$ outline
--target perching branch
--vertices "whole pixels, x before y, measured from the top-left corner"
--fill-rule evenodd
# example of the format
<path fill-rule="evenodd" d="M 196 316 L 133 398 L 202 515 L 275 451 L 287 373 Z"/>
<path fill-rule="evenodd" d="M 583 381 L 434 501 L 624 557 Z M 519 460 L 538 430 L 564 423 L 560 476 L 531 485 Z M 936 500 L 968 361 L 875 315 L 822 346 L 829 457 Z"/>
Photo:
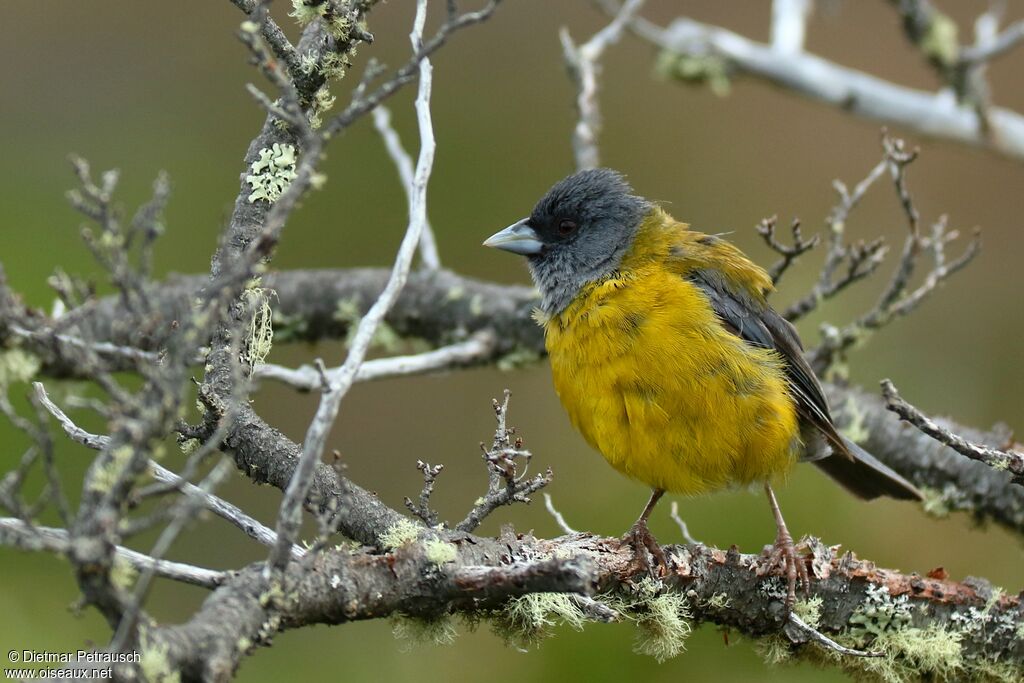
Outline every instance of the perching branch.
<path fill-rule="evenodd" d="M 397 615 L 453 631 L 452 615 L 489 620 L 501 635 L 518 644 L 536 644 L 554 621 L 625 620 L 636 622 L 638 651 L 665 658 L 680 651 L 693 624 L 711 623 L 760 640 L 772 658 L 829 658 L 820 639 L 799 628 L 782 637 L 784 584 L 778 576 L 757 576 L 757 556 L 696 545 L 665 547 L 671 568 L 661 588 L 637 573 L 630 550 L 614 539 L 578 534 L 547 540 L 507 535 L 494 540 L 457 532 L 437 532 L 428 540 L 410 541 L 382 555 L 327 549 L 315 557 L 313 570 L 284 580 L 290 600 L 274 607 L 261 596 L 261 563 L 245 568 L 214 593 L 197 615 L 181 626 L 157 629 L 155 636 L 168 644 L 169 663 L 188 677 L 205 677 L 232 670 L 241 654 L 234 644 L 239 635 L 256 647 L 268 643 L 267 623 L 291 629 L 318 623 L 334 624 Z M 903 670 L 937 674 L 949 665 L 967 677 L 1000 663 L 1008 674 L 1020 669 L 1024 647 L 1016 636 L 1022 617 L 1019 599 L 979 581 L 952 582 L 938 572 L 928 577 L 885 569 L 809 538 L 805 557 L 811 581 L 808 595 L 797 603 L 803 620 L 844 649 L 876 649 L 879 659 L 841 656 L 828 661 L 852 671 Z M 566 601 L 537 597 L 525 606 L 522 595 L 565 593 L 577 599 Z M 942 647 L 950 659 L 917 660 L 928 647 Z"/>

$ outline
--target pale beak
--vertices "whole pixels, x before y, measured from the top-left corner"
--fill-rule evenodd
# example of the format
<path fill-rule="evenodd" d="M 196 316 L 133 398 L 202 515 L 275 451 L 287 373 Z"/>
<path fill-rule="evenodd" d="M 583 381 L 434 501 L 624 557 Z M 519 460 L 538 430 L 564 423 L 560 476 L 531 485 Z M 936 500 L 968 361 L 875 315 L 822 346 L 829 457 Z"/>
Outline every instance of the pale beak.
<path fill-rule="evenodd" d="M 535 230 L 528 225 L 529 218 L 524 218 L 488 238 L 483 242 L 483 246 L 491 247 L 526 256 L 539 254 L 544 246 Z"/>

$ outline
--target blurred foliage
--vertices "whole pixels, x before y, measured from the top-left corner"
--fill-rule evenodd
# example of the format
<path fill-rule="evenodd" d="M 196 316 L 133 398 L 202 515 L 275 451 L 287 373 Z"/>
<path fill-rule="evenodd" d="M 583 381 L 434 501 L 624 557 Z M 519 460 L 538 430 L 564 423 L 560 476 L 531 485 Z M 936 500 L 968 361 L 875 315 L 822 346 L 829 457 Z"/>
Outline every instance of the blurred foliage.
<path fill-rule="evenodd" d="M 0 256 L 12 283 L 33 305 L 50 305 L 45 279 L 57 265 L 69 272 L 97 275 L 77 235 L 78 220 L 61 198 L 73 179 L 64 157 L 73 150 L 100 168 L 121 168 L 123 202 L 141 202 L 159 168 L 170 172 L 174 189 L 157 263 L 160 273 L 205 271 L 244 170 L 239 161 L 262 116 L 241 85 L 258 79 L 232 35 L 242 17 L 229 3 L 193 0 L 175 5 L 109 0 L 103 3 L 7 4 L 0 25 L 0 86 L 5 144 L 0 160 L 0 213 L 4 218 Z M 763 215 L 801 216 L 809 235 L 829 211 L 833 176 L 856 182 L 880 157 L 878 126 L 740 79 L 723 99 L 703 87 L 661 82 L 653 74 L 653 52 L 630 38 L 608 52 L 602 86 L 604 162 L 625 171 L 638 189 L 702 230 L 723 232 L 762 262 L 770 258 L 752 228 Z M 556 31 L 563 24 L 582 40 L 604 22 L 585 1 L 508 0 L 492 22 L 459 35 L 435 60 L 434 116 L 439 144 L 429 208 L 445 264 L 466 274 L 511 282 L 527 280 L 518 260 L 479 248 L 480 239 L 526 213 L 545 188 L 571 170 L 572 90 L 564 77 Z M 947 211 L 954 226 L 984 226 L 983 255 L 918 312 L 882 332 L 851 357 L 851 379 L 871 389 L 886 375 L 918 406 L 983 428 L 998 420 L 1024 425 L 1023 320 L 1019 312 L 1021 241 L 1019 202 L 1024 166 L 950 143 L 919 140 L 924 152 L 910 172 L 910 186 L 927 221 Z M 418 457 L 446 463 L 434 498 L 443 515 L 460 517 L 486 484 L 476 444 L 493 430 L 489 398 L 512 388 L 511 417 L 541 467 L 551 465 L 557 474 L 550 492 L 572 526 L 609 534 L 622 533 L 647 499 L 643 488 L 616 475 L 573 433 L 552 391 L 546 365 L 505 374 L 492 369 L 358 386 L 345 401 L 333 439 L 353 478 L 395 506 L 419 489 Z M 422 646 L 402 654 L 386 621 L 287 632 L 243 663 L 241 681 L 298 679 L 335 671 L 348 680 L 670 680 L 840 680 L 809 668 L 766 670 L 747 642 L 704 628 L 687 641 L 688 652 L 664 664 L 632 653 L 632 627 L 590 625 L 581 634 L 566 628 L 529 655 L 507 648 L 484 627 L 446 647 Z M 781 499 L 791 529 L 840 543 L 883 565 L 922 572 L 943 564 L 954 578 L 978 573 L 1014 592 L 1020 588 L 1020 540 L 960 517 L 937 521 L 904 504 L 856 502 L 808 467 L 795 472 Z M 330 146 L 327 188 L 308 199 L 287 228 L 274 268 L 335 267 L 389 263 L 404 229 L 406 209 L 396 173 L 367 120 Z M 78 595 L 70 571 L 59 559 L 1 549 L 0 646 L 68 651 L 110 637 L 99 616 L 87 610 L 77 618 L 65 609 Z M 896 15 L 881 3 L 827 2 L 810 25 L 809 49 L 915 87 L 934 88 L 934 75 L 902 36 Z M 740 492 L 681 502 L 693 534 L 709 543 L 755 551 L 773 538 L 772 519 L 761 496 Z M 171 557 L 226 569 L 263 557 L 265 552 L 219 520 L 204 520 L 177 542 Z M 763 40 L 768 34 L 768 3 L 652 2 L 644 14 L 662 21 L 681 11 Z M 364 51 L 395 65 L 405 59 L 412 2 L 381 3 L 369 21 L 377 43 Z M 905 226 L 893 191 L 881 182 L 850 221 L 853 235 L 900 241 Z M 268 385 L 255 396 L 259 413 L 298 440 L 315 407 L 315 398 Z M 800 325 L 811 343 L 820 322 L 842 322 L 872 302 L 880 280 L 860 285 Z M 184 620 L 205 597 L 202 590 L 159 582 L 151 608 L 162 621 Z M 274 518 L 280 493 L 237 476 L 221 492 L 266 522 Z M 1021 52 L 991 67 L 997 102 L 1024 110 L 1024 90 L 1010 88 L 1024 64 Z M 505 521 L 546 535 L 558 530 L 538 504 L 498 512 L 482 531 L 493 532 Z M 338 343 L 314 348 L 277 344 L 270 360 L 293 365 L 320 354 L 330 362 L 343 357 Z M 778 299 L 791 301 L 811 284 L 821 255 L 812 254 L 785 277 Z M 409 147 L 416 143 L 410 91 L 392 101 L 398 127 Z M 69 482 L 79 482 L 88 455 L 62 442 L 57 452 Z M 18 455 L 24 441 L 5 424 L 0 429 L 5 464 Z M 666 506 L 651 525 L 664 541 L 678 540 Z M 987 5 L 980 1 L 953 3 L 962 27 Z"/>

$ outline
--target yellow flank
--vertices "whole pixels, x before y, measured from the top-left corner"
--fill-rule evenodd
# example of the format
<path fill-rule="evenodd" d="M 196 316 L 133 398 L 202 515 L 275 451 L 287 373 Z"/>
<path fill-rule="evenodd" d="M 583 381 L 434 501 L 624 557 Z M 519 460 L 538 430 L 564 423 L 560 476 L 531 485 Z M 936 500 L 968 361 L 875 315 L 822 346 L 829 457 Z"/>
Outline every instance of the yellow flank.
<path fill-rule="evenodd" d="M 800 450 L 798 420 L 777 352 L 752 347 L 721 325 L 704 293 L 685 278 L 695 268 L 716 268 L 759 300 L 771 290 L 770 278 L 729 243 L 690 230 L 657 208 L 642 225 L 618 272 L 586 287 L 561 314 L 545 321 L 546 339 L 556 390 L 575 427 L 617 470 L 654 488 L 689 495 L 766 480 L 789 470 Z"/>

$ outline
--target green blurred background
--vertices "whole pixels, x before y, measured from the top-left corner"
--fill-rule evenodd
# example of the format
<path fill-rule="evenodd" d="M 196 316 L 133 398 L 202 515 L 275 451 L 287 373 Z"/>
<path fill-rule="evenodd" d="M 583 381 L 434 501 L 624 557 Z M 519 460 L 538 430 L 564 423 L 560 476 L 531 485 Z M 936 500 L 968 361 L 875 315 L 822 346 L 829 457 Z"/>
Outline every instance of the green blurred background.
<path fill-rule="evenodd" d="M 5 3 L 0 16 L 0 108 L 4 143 L 0 161 L 1 258 L 13 286 L 35 305 L 50 306 L 45 279 L 57 265 L 72 273 L 98 274 L 76 234 L 80 221 L 62 199 L 74 180 L 64 156 L 75 151 L 100 168 L 122 169 L 121 198 L 130 208 L 143 200 L 158 169 L 169 170 L 175 188 L 157 261 L 160 273 L 205 271 L 239 183 L 240 158 L 263 118 L 241 86 L 258 78 L 233 34 L 242 17 L 227 1 Z M 602 161 L 626 172 L 637 188 L 701 230 L 722 231 L 764 264 L 771 258 L 751 228 L 764 215 L 801 216 L 809 233 L 819 230 L 833 200 L 832 178 L 855 182 L 879 159 L 879 126 L 742 79 L 727 98 L 654 78 L 652 50 L 629 37 L 608 52 L 602 85 Z M 458 35 L 435 59 L 434 115 L 438 147 L 429 208 L 446 265 L 468 275 L 508 282 L 528 280 L 520 260 L 478 247 L 482 238 L 526 213 L 543 190 L 571 169 L 569 134 L 575 117 L 556 32 L 564 24 L 582 41 L 605 22 L 585 0 L 507 0 L 491 22 Z M 946 212 L 955 227 L 984 227 L 983 254 L 910 318 L 893 324 L 852 355 L 852 380 L 870 389 L 887 376 L 918 406 L 982 428 L 998 421 L 1024 426 L 1021 294 L 1021 199 L 1024 165 L 950 143 L 911 136 L 923 149 L 909 180 L 926 222 Z M 346 399 L 328 447 L 340 449 L 352 477 L 394 506 L 420 489 L 417 457 L 447 465 L 434 498 L 443 515 L 457 519 L 484 488 L 477 444 L 492 432 L 491 397 L 512 389 L 511 417 L 541 467 L 551 465 L 557 476 L 549 491 L 572 526 L 619 535 L 635 517 L 648 495 L 642 486 L 617 476 L 571 429 L 553 393 L 546 364 L 509 374 L 490 369 L 357 386 Z M 581 634 L 564 629 L 534 652 L 517 653 L 483 628 L 446 647 L 420 646 L 405 652 L 385 621 L 285 633 L 242 663 L 240 680 L 265 681 L 333 675 L 349 680 L 700 680 L 839 680 L 841 676 L 804 667 L 768 670 L 745 641 L 704 627 L 690 639 L 688 653 L 662 665 L 632 653 L 629 625 L 590 626 Z M 978 573 L 1016 593 L 1021 587 L 1020 540 L 996 528 L 978 528 L 962 515 L 936 521 L 907 504 L 856 502 L 810 468 L 800 468 L 780 496 L 791 530 L 821 536 L 886 566 L 924 572 L 941 564 L 956 578 Z M 405 201 L 392 166 L 367 119 L 333 143 L 324 167 L 330 182 L 294 215 L 273 265 L 277 269 L 389 264 L 405 226 Z M 0 649 L 70 650 L 109 638 L 108 629 L 91 610 L 77 617 L 68 609 L 78 593 L 64 561 L 0 548 Z M 887 3 L 822 1 L 809 29 L 808 49 L 913 87 L 935 88 L 934 74 L 907 44 Z M 703 542 L 755 551 L 774 536 L 763 496 L 740 492 L 680 502 L 692 532 Z M 217 519 L 193 526 L 173 548 L 172 558 L 229 569 L 265 556 L 265 551 Z M 650 1 L 643 14 L 664 23 L 678 13 L 727 26 L 755 39 L 767 40 L 769 2 Z M 393 0 L 376 8 L 369 22 L 377 43 L 361 51 L 395 65 L 405 61 L 413 2 Z M 901 241 L 905 227 L 893 189 L 882 182 L 853 216 L 851 236 Z M 271 422 L 299 440 L 316 400 L 270 384 L 255 395 L 255 407 Z M 844 323 L 874 301 L 883 277 L 860 285 L 800 325 L 811 344 L 821 322 Z M 154 616 L 169 623 L 188 618 L 205 592 L 161 581 L 149 603 Z M 220 492 L 266 522 L 273 519 L 280 494 L 236 475 Z M 1024 50 L 991 68 L 997 103 L 1024 110 Z M 542 504 L 495 513 L 483 532 L 506 522 L 547 535 L 558 533 Z M 338 363 L 344 350 L 336 345 L 274 347 L 270 361 L 294 365 L 319 355 Z M 777 301 L 785 303 L 807 290 L 821 257 L 813 254 L 785 278 Z M 392 101 L 397 126 L 411 148 L 416 141 L 410 90 Z M 966 32 L 987 1 L 942 2 Z M 87 454 L 62 443 L 57 454 L 76 483 Z M 23 449 L 23 439 L 0 424 L 5 470 Z M 678 540 L 665 504 L 652 524 L 663 542 Z M 334 88 L 343 103 L 354 78 Z"/>

